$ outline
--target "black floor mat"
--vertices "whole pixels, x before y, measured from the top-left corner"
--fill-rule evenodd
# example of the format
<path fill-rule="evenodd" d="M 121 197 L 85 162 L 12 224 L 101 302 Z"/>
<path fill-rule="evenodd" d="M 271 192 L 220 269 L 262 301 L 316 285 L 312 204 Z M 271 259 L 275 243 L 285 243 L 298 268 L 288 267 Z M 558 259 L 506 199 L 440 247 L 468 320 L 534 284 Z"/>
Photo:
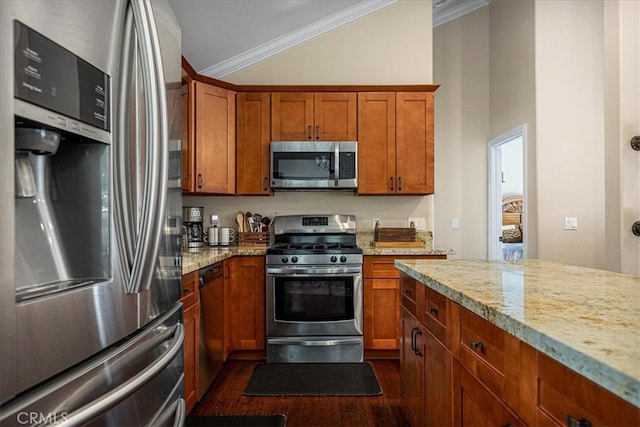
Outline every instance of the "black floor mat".
<path fill-rule="evenodd" d="M 289 364 L 263 363 L 257 364 L 244 392 L 248 396 L 375 396 L 383 394 L 370 362 L 363 363 L 297 363 Z"/>
<path fill-rule="evenodd" d="M 190 416 L 186 418 L 185 425 L 187 427 L 284 427 L 286 418 L 281 414 L 275 415 L 246 415 L 204 416 Z"/>

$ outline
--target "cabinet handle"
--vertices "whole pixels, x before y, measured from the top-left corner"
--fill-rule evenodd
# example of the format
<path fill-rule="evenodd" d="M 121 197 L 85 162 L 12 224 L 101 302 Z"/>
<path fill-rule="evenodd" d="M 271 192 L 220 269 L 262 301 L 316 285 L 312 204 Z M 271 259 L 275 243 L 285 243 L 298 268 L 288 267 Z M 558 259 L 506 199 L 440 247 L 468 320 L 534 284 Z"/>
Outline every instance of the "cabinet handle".
<path fill-rule="evenodd" d="M 418 347 L 417 338 L 418 335 L 422 336 L 422 333 L 420 329 L 418 328 L 414 328 L 416 329 L 415 338 L 415 345 L 414 352 L 417 356 L 422 357 L 423 353 L 421 351 Z"/>
<path fill-rule="evenodd" d="M 268 177 L 264 177 L 264 191 L 267 192 L 268 190 Z"/>
<path fill-rule="evenodd" d="M 470 348 L 475 351 L 477 349 L 481 350 L 482 352 L 484 349 L 484 344 L 481 342 L 473 342 L 473 340 L 470 344 Z"/>
<path fill-rule="evenodd" d="M 501 427 L 513 427 L 513 424 L 510 422 L 508 422 Z"/>
<path fill-rule="evenodd" d="M 198 188 L 202 188 L 203 184 L 202 174 L 198 174 Z"/>
<path fill-rule="evenodd" d="M 310 124 L 308 127 L 308 139 L 311 140 L 312 138 L 312 127 Z"/>
<path fill-rule="evenodd" d="M 402 177 L 398 177 L 398 191 L 402 191 Z"/>
<path fill-rule="evenodd" d="M 567 414 L 566 423 L 567 427 L 591 427 L 592 423 L 588 420 L 583 418 L 579 420 Z"/>
<path fill-rule="evenodd" d="M 190 289 L 189 289 L 183 289 L 183 294 L 186 295 L 192 292 L 191 291 Z"/>
<path fill-rule="evenodd" d="M 412 291 L 409 289 L 405 289 L 404 292 L 404 294 L 408 296 L 412 296 Z"/>
<path fill-rule="evenodd" d="M 415 326 L 411 331 L 411 350 L 413 350 L 415 354 L 416 348 L 415 339 L 415 334 L 417 330 L 417 329 Z"/>
<path fill-rule="evenodd" d="M 316 139 L 319 140 L 320 138 L 320 126 L 318 125 L 316 125 Z"/>
<path fill-rule="evenodd" d="M 391 185 L 390 190 L 393 191 L 394 191 L 394 177 L 391 177 L 390 180 Z"/>
<path fill-rule="evenodd" d="M 434 314 L 436 317 L 438 314 L 438 310 L 435 308 L 431 307 L 430 309 L 429 307 L 429 313 Z"/>

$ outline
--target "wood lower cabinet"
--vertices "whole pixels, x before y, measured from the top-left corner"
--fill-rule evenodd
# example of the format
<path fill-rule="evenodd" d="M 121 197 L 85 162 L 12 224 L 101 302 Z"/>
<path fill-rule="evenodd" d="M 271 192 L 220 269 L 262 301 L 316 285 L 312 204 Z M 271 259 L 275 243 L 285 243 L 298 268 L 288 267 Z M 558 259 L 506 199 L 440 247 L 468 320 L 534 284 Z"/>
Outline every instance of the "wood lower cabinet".
<path fill-rule="evenodd" d="M 198 271 L 183 276 L 182 280 L 183 296 L 180 301 L 183 303 L 183 324 L 185 331 L 185 336 L 183 346 L 184 380 L 184 396 L 186 407 L 186 412 L 189 413 L 196 403 L 198 398 L 199 376 L 199 328 L 200 308 L 198 294 Z"/>
<path fill-rule="evenodd" d="M 269 146 L 271 138 L 271 109 L 270 92 L 239 92 L 237 96 L 236 139 L 236 195 L 267 195 L 271 193 L 269 180 L 270 160 L 270 153 Z"/>
<path fill-rule="evenodd" d="M 405 411 L 412 425 L 419 426 L 425 425 L 425 370 L 424 356 L 425 348 L 423 343 L 425 334 L 424 329 L 420 323 L 404 306 L 401 311 L 401 318 L 400 325 L 402 341 L 400 354 L 401 366 L 400 372 L 401 384 L 401 395 Z"/>
<path fill-rule="evenodd" d="M 271 139 L 277 141 L 299 141 L 312 140 L 335 141 L 357 141 L 357 93 L 346 92 L 272 92 L 271 122 Z"/>
<path fill-rule="evenodd" d="M 359 153 L 358 194 L 432 194 L 434 190 L 434 92 L 363 92 L 358 94 L 358 117 Z"/>
<path fill-rule="evenodd" d="M 600 425 L 623 426 L 640 425 L 640 410 L 572 370 L 533 348 L 495 325 L 405 274 L 401 274 L 401 392 L 406 413 L 413 425 L 498 426 L 595 426 Z M 424 366 L 416 367 L 415 347 L 423 353 Z M 410 378 L 414 375 L 422 375 L 421 379 Z"/>
<path fill-rule="evenodd" d="M 265 328 L 265 260 L 263 256 L 236 256 L 226 261 L 229 265 L 229 305 L 228 303 L 230 322 L 230 345 L 232 351 L 241 350 L 265 350 L 266 333 Z"/>
<path fill-rule="evenodd" d="M 363 266 L 364 300 L 364 350 L 376 351 L 380 350 L 385 351 L 392 350 L 396 352 L 400 349 L 400 271 L 394 267 L 394 259 L 446 259 L 446 256 L 425 255 L 417 256 L 402 255 L 396 256 L 373 255 L 364 257 Z"/>

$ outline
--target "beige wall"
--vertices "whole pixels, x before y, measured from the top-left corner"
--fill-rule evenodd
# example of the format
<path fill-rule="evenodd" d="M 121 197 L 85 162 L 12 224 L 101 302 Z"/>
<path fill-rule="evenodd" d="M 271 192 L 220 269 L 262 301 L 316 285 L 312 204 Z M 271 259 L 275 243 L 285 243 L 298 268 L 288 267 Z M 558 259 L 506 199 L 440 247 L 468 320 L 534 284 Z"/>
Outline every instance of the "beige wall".
<path fill-rule="evenodd" d="M 432 84 L 432 22 L 431 1 L 402 0 L 394 4 L 354 22 L 233 74 L 226 76 L 223 80 L 236 84 Z M 365 231 L 371 229 L 371 218 L 382 218 L 382 226 L 405 226 L 408 217 L 426 217 L 428 229 L 433 231 L 433 197 L 403 196 L 356 196 L 347 192 L 281 192 L 269 197 L 184 197 L 183 206 L 205 206 L 205 214 L 218 213 L 224 225 L 234 225 L 235 212 L 247 210 L 270 216 L 276 211 L 280 214 L 317 213 L 355 213 L 358 219 L 358 228 Z"/>
<path fill-rule="evenodd" d="M 435 96 L 435 128 L 436 132 L 435 169 L 436 176 L 434 202 L 435 217 L 434 242 L 437 246 L 456 248 L 456 258 L 487 258 L 487 142 L 489 138 L 489 7 L 484 7 L 462 17 L 434 28 L 434 80 L 441 85 Z M 452 218 L 459 218 L 460 229 L 452 229 Z"/>
<path fill-rule="evenodd" d="M 603 5 L 602 1 L 564 1 L 560 2 L 536 1 L 535 7 L 536 81 L 536 108 L 537 136 L 536 140 L 538 213 L 538 257 L 545 259 L 598 268 L 605 268 L 604 110 Z M 574 231 L 564 230 L 564 217 L 578 217 L 578 229 Z"/>

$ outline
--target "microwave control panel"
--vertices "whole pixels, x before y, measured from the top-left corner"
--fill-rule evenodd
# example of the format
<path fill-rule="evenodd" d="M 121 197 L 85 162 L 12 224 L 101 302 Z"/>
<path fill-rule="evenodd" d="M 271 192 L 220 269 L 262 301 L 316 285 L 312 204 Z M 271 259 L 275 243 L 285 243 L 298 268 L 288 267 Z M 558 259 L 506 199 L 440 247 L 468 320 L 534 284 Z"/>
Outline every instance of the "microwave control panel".
<path fill-rule="evenodd" d="M 339 163 L 340 167 L 339 172 L 339 179 L 356 179 L 356 156 L 354 152 L 340 152 L 339 157 Z"/>

